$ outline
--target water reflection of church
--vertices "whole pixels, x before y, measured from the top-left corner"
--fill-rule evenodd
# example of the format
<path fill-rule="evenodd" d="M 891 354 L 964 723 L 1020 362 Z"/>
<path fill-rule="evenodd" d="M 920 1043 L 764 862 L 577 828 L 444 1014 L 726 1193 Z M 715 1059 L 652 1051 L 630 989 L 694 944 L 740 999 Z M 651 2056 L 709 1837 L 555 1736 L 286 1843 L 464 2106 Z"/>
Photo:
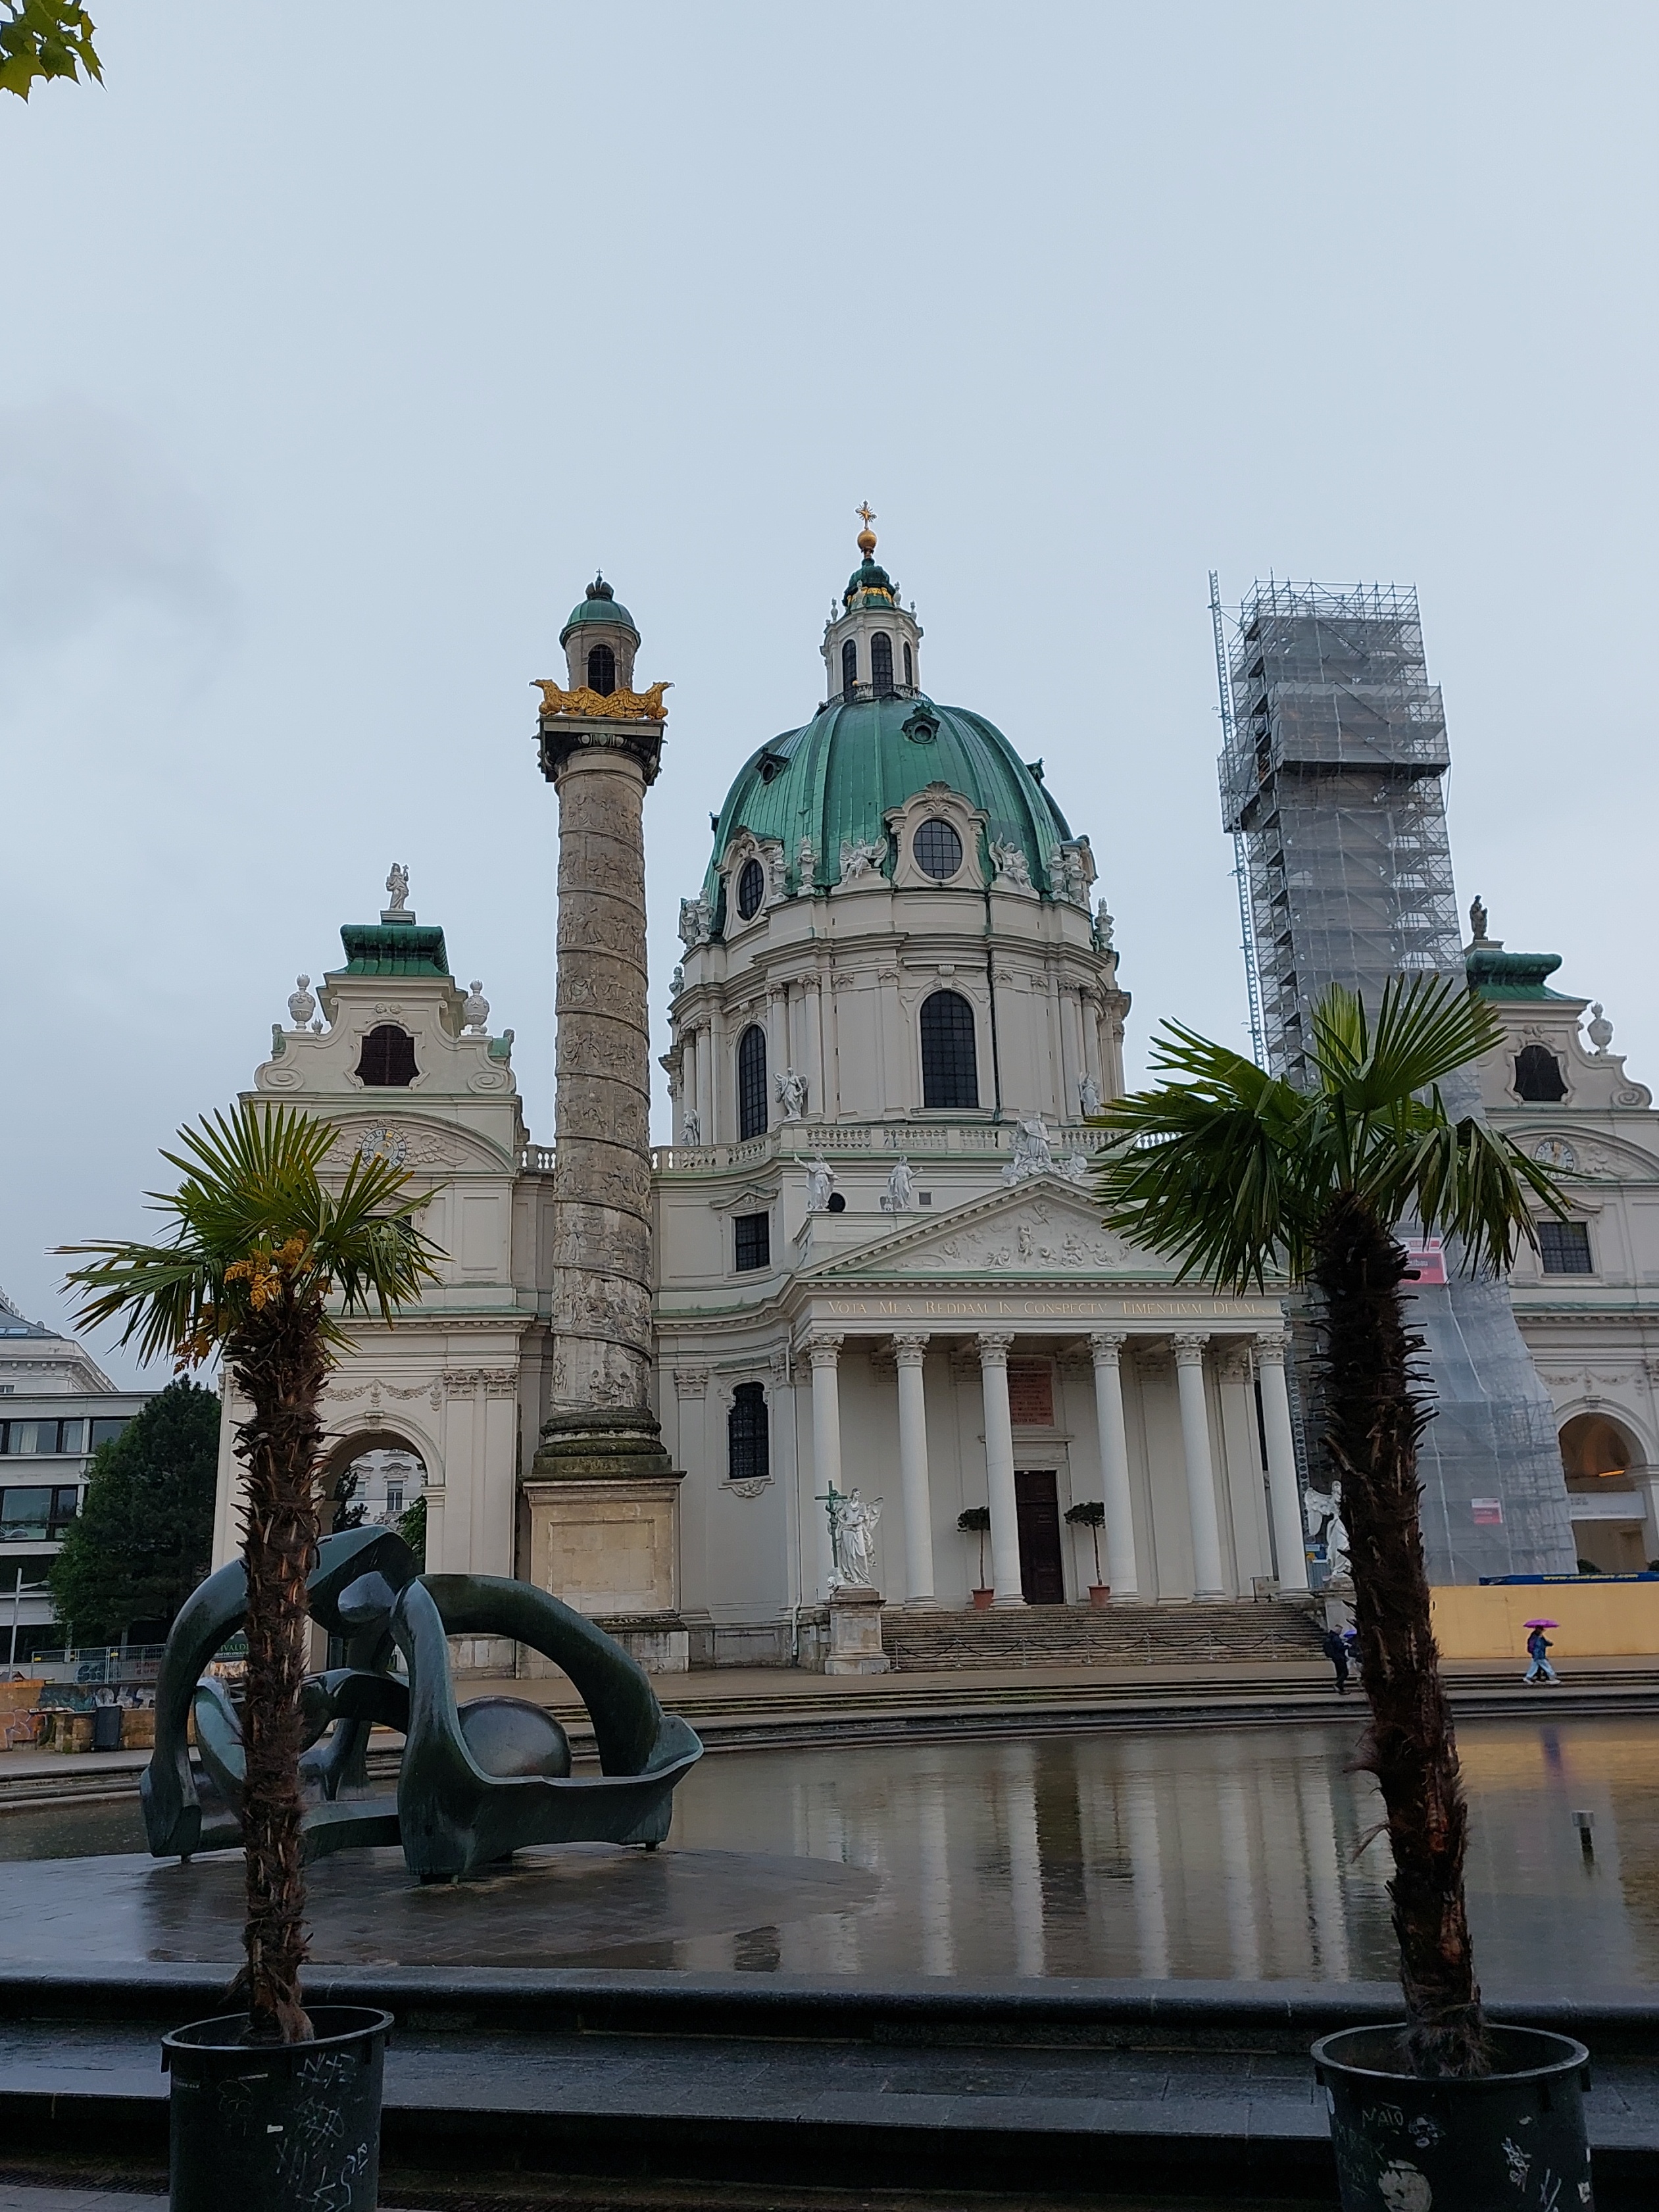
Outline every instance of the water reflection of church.
<path fill-rule="evenodd" d="M 751 755 L 723 802 L 703 882 L 681 908 L 684 957 L 670 986 L 672 1140 L 653 1154 L 655 1405 L 680 1483 L 672 1514 L 643 1512 L 617 1493 L 568 1498 L 537 1576 L 585 1611 L 635 1625 L 659 1663 L 781 1660 L 813 1650 L 830 1565 L 823 1498 L 830 1486 L 879 1504 L 874 1577 L 890 1603 L 964 1607 L 979 1577 L 979 1542 L 957 1530 L 964 1510 L 989 1506 L 985 1577 L 999 1606 L 1084 1601 L 1097 1573 L 1091 1532 L 1065 1523 L 1073 1504 L 1104 1500 L 1100 1571 L 1117 1601 L 1214 1599 L 1306 1585 L 1304 1527 L 1285 1384 L 1281 1300 L 1218 1297 L 1104 1231 L 1088 1194 L 1089 1109 L 1120 1089 L 1126 993 L 1087 836 L 1074 833 L 1043 777 L 982 715 L 936 702 L 921 687 L 922 629 L 878 562 L 870 533 L 823 640 L 825 703 Z M 442 1571 L 532 1573 L 526 1480 L 550 1397 L 552 1158 L 525 1127 L 512 1065 L 513 1031 L 491 1034 L 488 1001 L 453 980 L 443 929 L 416 920 L 399 881 L 380 921 L 343 928 L 344 963 L 293 996 L 254 1088 L 338 1121 L 340 1164 L 360 1147 L 381 1150 L 442 1185 L 429 1219 L 449 1256 L 441 1285 L 394 1332 L 362 1326 L 327 1400 L 339 1467 L 377 1449 L 413 1454 L 424 1473 L 429 1565 Z M 639 641 L 629 614 L 597 583 L 564 629 L 572 679 L 604 694 Z M 234 1547 L 232 1460 L 222 1464 L 219 1555 Z M 1625 1425 L 1639 1466 L 1654 1429 L 1650 1408 Z M 1588 1087 L 1606 1064 L 1559 1044 Z M 1628 1085 L 1597 1113 L 1627 1121 Z"/>

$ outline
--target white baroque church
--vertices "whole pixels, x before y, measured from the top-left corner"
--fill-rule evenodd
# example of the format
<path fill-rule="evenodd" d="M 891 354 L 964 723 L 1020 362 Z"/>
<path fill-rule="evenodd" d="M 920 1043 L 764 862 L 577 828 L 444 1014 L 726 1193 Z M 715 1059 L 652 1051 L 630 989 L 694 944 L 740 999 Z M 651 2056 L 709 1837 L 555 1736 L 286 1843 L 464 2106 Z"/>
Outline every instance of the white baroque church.
<path fill-rule="evenodd" d="M 420 1462 L 431 1569 L 530 1577 L 617 1631 L 653 1665 L 821 1662 L 831 1559 L 823 1499 L 831 1488 L 878 1507 L 874 1581 L 891 1607 L 1086 1604 L 1096 1585 L 1116 1605 L 1305 1591 L 1309 1556 L 1285 1374 L 1283 1298 L 1218 1297 L 1103 1230 L 1086 1181 L 1096 1105 L 1120 1091 L 1126 996 L 1087 836 L 1074 833 L 1042 775 L 983 715 L 937 702 L 922 686 L 922 629 L 879 563 L 866 526 L 857 567 L 823 635 L 824 699 L 804 724 L 757 747 L 724 800 L 703 883 L 684 901 L 669 1010 L 672 1141 L 653 1154 L 655 1409 L 674 1468 L 670 1510 L 647 1510 L 615 1483 L 565 1500 L 554 1543 L 536 1534 L 526 1486 L 551 1388 L 551 1154 L 526 1129 L 512 1066 L 513 1033 L 489 1034 L 488 1002 L 453 978 L 444 933 L 408 911 L 401 870 L 379 921 L 343 927 L 344 960 L 313 994 L 302 977 L 252 1091 L 337 1121 L 341 1167 L 358 1149 L 384 1152 L 435 1189 L 428 1226 L 448 1255 L 439 1284 L 393 1329 L 361 1323 L 325 1401 L 337 1467 L 391 1451 Z M 562 633 L 572 683 L 605 694 L 639 635 L 607 585 L 597 580 Z M 1587 1461 L 1623 1455 L 1637 1525 L 1627 1550 L 1659 1546 L 1640 1476 L 1659 1431 L 1644 1414 L 1595 1434 Z M 1643 1152 L 1639 1178 L 1659 1184 L 1659 1139 L 1619 1074 L 1619 1135 Z M 222 1560 L 239 1542 L 228 1404 L 216 1547 Z M 1573 1328 L 1536 1297 L 1557 1363 Z M 1518 1103 L 1494 1066 L 1487 1096 L 1505 1119 Z M 1559 1026 L 1583 1001 L 1528 1005 Z M 1603 1117 L 1601 1060 L 1581 1071 Z M 1098 1503 L 1098 1532 L 1067 1514 Z"/>

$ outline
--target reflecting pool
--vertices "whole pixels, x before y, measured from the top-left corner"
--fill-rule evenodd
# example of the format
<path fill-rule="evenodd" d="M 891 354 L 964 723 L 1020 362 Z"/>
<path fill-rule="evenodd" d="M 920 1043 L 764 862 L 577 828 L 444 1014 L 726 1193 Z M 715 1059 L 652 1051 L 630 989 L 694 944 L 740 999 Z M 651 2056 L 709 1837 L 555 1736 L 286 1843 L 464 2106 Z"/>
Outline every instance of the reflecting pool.
<path fill-rule="evenodd" d="M 318 1959 L 438 1960 L 858 1975 L 1063 1976 L 1390 1980 L 1386 1844 L 1364 1844 L 1381 1809 L 1370 1778 L 1349 1771 L 1359 1732 L 1356 1723 L 1290 1729 L 1100 1734 L 944 1744 L 791 1749 L 710 1755 L 680 1788 L 669 1844 L 653 1856 L 601 1848 L 521 1855 L 514 1869 L 459 1891 L 411 1893 L 398 1853 L 344 1855 L 314 1869 L 313 1916 Z M 1468 1885 L 1480 1970 L 1488 1989 L 1586 1992 L 1659 1981 L 1659 1726 L 1646 1719 L 1467 1723 L 1459 1739 L 1474 1816 Z M 107 1893 L 130 1895 L 121 1941 L 151 1956 L 234 1956 L 240 1892 L 233 1862 L 201 1860 L 192 1870 L 110 1859 Z M 137 1807 L 39 1809 L 0 1817 L 0 1857 L 9 1860 L 143 1851 Z M 96 1901 L 70 1907 L 64 1879 L 15 1867 L 0 1880 L 16 1929 L 68 1913 L 61 1940 L 88 1942 Z M 1595 1856 L 1584 1859 L 1571 1815 L 1591 1813 Z"/>

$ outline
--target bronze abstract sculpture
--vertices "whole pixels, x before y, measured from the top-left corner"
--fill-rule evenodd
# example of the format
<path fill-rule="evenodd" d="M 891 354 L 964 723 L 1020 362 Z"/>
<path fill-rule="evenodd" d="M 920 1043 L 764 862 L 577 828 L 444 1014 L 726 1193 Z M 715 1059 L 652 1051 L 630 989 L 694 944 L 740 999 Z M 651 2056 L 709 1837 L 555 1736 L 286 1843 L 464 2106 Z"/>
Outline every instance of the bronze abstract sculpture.
<path fill-rule="evenodd" d="M 592 1840 L 657 1845 L 668 1833 L 673 1789 L 702 1753 L 699 1739 L 682 1718 L 662 1711 L 645 1671 L 594 1623 L 533 1586 L 505 1577 L 419 1574 L 409 1547 L 391 1530 L 358 1529 L 323 1538 L 307 1591 L 312 1619 L 344 1643 L 346 1663 L 307 1680 L 301 1708 L 307 1740 L 301 1771 L 316 1796 L 304 1815 L 304 1841 L 308 1858 L 352 1846 L 401 1844 L 409 1870 L 423 1881 L 456 1880 L 527 1845 Z M 241 1623 L 246 1600 L 240 1562 L 222 1567 L 192 1592 L 168 1636 L 157 1688 L 155 1748 L 140 1789 L 151 1853 L 181 1856 L 240 1844 L 243 1765 L 240 1722 L 222 1683 L 204 1671 Z M 565 1731 L 543 1707 L 504 1696 L 455 1703 L 447 1638 L 477 1634 L 509 1637 L 550 1659 L 572 1681 L 591 1716 L 602 1772 L 574 1777 Z M 405 1735 L 395 1799 L 342 1796 L 363 1781 L 369 1729 L 378 1721 Z M 198 1754 L 224 1809 L 204 1808 L 189 1757 L 189 1721 L 193 1713 Z"/>

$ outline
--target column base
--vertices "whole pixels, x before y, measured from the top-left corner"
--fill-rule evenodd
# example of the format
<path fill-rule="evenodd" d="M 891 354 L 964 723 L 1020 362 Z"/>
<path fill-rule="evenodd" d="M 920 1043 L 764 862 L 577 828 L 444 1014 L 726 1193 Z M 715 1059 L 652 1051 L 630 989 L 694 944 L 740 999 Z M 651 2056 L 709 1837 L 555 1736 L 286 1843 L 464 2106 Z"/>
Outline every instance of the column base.
<path fill-rule="evenodd" d="M 998 1593 L 993 1598 L 993 1609 L 1000 1609 L 1026 1607 L 1026 1602 L 1022 1592 L 1006 1595 Z"/>

